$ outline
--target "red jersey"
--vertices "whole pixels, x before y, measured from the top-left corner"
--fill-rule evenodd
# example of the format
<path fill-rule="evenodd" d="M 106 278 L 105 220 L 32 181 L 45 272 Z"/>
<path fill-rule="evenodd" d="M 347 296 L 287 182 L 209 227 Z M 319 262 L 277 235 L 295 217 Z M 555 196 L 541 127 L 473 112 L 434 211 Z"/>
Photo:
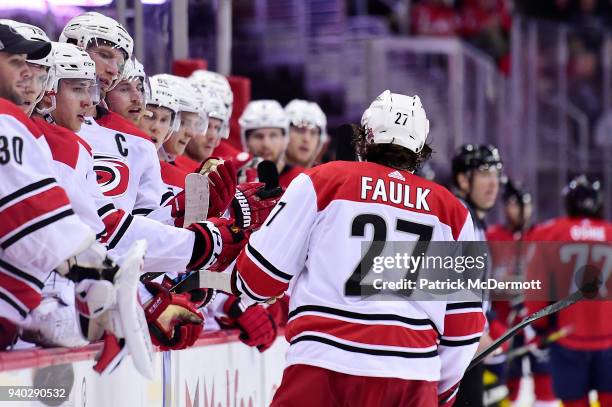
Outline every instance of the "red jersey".
<path fill-rule="evenodd" d="M 168 189 L 172 191 L 175 195 L 181 191 L 185 189 L 185 178 L 190 173 L 172 163 L 160 160 L 160 163 L 162 180 Z"/>
<path fill-rule="evenodd" d="M 571 327 L 571 333 L 559 340 L 560 345 L 580 350 L 612 349 L 612 325 L 609 320 L 612 313 L 612 301 L 599 299 L 608 297 L 612 291 L 612 282 L 609 278 L 612 271 L 612 224 L 603 220 L 580 218 L 557 218 L 534 229 L 528 238 L 533 244 L 529 251 L 533 250 L 527 272 L 527 279 L 541 279 L 544 291 L 555 288 L 557 298 L 565 297 L 578 289 L 585 266 L 590 266 L 599 271 L 599 277 L 603 283 L 599 290 L 600 298 L 591 300 L 585 299 L 558 313 L 557 319 L 558 328 Z M 530 297 L 533 300 L 526 302 L 530 312 L 534 312 L 547 304 L 541 297 L 545 294 L 541 292 Z"/>
<path fill-rule="evenodd" d="M 193 160 L 185 155 L 179 155 L 181 156 L 177 156 L 174 162 L 176 166 L 177 167 L 187 172 L 187 173 L 191 173 L 196 172 L 199 168 L 201 164 L 201 163 L 194 160 Z"/>
<path fill-rule="evenodd" d="M 287 189 L 287 188 L 293 179 L 306 170 L 305 168 L 298 166 L 294 166 L 286 164 L 285 166 L 279 175 L 279 184 L 283 189 Z"/>

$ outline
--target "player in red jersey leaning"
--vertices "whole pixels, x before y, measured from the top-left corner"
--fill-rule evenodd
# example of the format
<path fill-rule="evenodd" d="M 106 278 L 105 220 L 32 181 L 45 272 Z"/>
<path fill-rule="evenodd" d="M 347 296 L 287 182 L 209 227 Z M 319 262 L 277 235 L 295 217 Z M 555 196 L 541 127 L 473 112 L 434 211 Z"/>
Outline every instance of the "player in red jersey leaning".
<path fill-rule="evenodd" d="M 558 313 L 554 319 L 550 318 L 539 321 L 533 326 L 543 335 L 563 328 L 570 329 L 569 333 L 550 346 L 550 358 L 553 389 L 556 396 L 561 399 L 565 407 L 589 407 L 588 393 L 592 390 L 597 391 L 601 407 L 612 405 L 612 325 L 609 318 L 612 313 L 612 302 L 608 299 L 612 288 L 610 277 L 612 259 L 612 224 L 603 219 L 603 192 L 599 181 L 593 181 L 583 174 L 573 179 L 565 189 L 564 196 L 567 216 L 554 219 L 538 226 L 528 237 L 533 243 L 534 254 L 528 265 L 527 279 L 540 279 L 545 290 L 555 288 L 556 298 L 536 298 L 528 295 L 526 304 L 530 313 L 548 304 L 547 299 L 555 300 L 566 296 L 596 276 L 601 284 L 597 298 L 584 300 Z"/>
<path fill-rule="evenodd" d="M 373 240 L 413 242 L 420 238 L 429 241 L 474 241 L 474 227 L 467 209 L 445 188 L 414 175 L 414 171 L 430 156 L 431 150 L 425 143 L 429 129 L 429 123 L 418 96 L 411 97 L 392 93 L 387 90 L 378 97 L 364 113 L 360 128 L 355 134 L 358 152 L 363 162 L 332 162 L 310 169 L 296 177 L 260 230 L 254 233 L 239 256 L 233 276 L 236 293 L 240 293 L 244 301 L 257 303 L 282 295 L 292 281 L 289 317 L 285 335 L 290 344 L 282 382 L 273 399 L 272 406 L 393 406 L 428 407 L 438 405 L 439 400 L 453 400 L 457 385 L 474 354 L 485 323 L 481 302 L 413 301 L 363 300 L 360 283 L 354 280 L 355 265 L 360 263 L 362 244 Z M 283 250 L 278 250 L 279 241 L 284 243 Z M 405 233 L 406 228 L 419 233 Z M 398 200 L 398 191 L 405 192 Z"/>

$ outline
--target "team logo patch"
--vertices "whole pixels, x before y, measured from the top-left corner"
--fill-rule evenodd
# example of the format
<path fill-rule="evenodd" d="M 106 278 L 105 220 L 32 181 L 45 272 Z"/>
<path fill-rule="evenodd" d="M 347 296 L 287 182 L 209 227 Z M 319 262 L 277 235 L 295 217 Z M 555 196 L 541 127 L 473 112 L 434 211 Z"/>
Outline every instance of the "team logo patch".
<path fill-rule="evenodd" d="M 126 161 L 119 157 L 103 154 L 94 154 L 94 169 L 96 173 L 97 181 L 104 195 L 111 197 L 118 197 L 122 196 L 127 192 L 129 181 L 129 168 Z"/>

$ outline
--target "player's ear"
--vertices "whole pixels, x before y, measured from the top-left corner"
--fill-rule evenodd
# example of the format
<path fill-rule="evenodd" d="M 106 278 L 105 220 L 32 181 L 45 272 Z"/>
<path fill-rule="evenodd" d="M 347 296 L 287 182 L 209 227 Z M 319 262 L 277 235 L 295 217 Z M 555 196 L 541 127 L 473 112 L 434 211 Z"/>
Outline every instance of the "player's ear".
<path fill-rule="evenodd" d="M 466 174 L 464 173 L 460 173 L 458 174 L 457 175 L 457 182 L 459 187 L 461 191 L 466 192 L 470 191 L 470 185 L 469 180 Z"/>

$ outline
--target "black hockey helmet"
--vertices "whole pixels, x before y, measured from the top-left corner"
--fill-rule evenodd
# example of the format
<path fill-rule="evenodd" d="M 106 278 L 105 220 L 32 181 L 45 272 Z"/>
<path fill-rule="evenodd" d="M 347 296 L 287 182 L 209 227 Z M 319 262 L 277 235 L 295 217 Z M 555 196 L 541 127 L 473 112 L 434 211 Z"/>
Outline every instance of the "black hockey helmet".
<path fill-rule="evenodd" d="M 521 205 L 525 205 L 532 202 L 532 198 L 531 194 L 523 189 L 520 185 L 516 184 L 509 178 L 505 182 L 502 195 L 502 199 L 504 203 L 508 203 L 509 201 L 514 200 Z"/>
<path fill-rule="evenodd" d="M 501 173 L 503 166 L 501 158 L 498 149 L 494 146 L 489 144 L 485 145 L 473 144 L 472 143 L 462 145 L 452 160 L 452 171 L 455 182 L 457 174 L 464 173 L 475 170 L 487 170 L 493 168 L 497 168 Z"/>
<path fill-rule="evenodd" d="M 600 180 L 592 180 L 584 173 L 573 178 L 563 190 L 563 194 L 565 201 L 567 215 L 574 216 L 601 217 L 603 205 L 603 192 Z"/>

